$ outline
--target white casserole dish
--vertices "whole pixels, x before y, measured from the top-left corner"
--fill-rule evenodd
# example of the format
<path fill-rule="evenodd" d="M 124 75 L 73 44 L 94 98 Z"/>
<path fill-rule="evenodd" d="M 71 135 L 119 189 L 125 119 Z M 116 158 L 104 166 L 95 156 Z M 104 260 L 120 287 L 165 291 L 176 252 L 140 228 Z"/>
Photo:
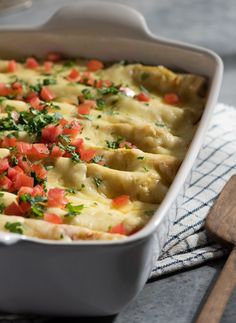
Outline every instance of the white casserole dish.
<path fill-rule="evenodd" d="M 50 315 L 85 316 L 106 315 L 118 313 L 143 287 L 152 269 L 154 253 L 158 258 L 163 244 L 167 239 L 170 221 L 169 209 L 184 183 L 198 153 L 217 99 L 222 77 L 223 66 L 220 58 L 214 53 L 205 49 L 160 38 L 150 34 L 143 17 L 136 11 L 122 5 L 99 2 L 85 2 L 75 6 L 70 6 L 60 10 L 44 25 L 31 29 L 15 27 L 0 29 L 0 54 L 2 58 L 18 58 L 29 55 L 43 56 L 49 51 L 58 51 L 73 57 L 81 56 L 106 60 L 119 60 L 124 59 L 151 64 L 161 64 L 176 70 L 204 75 L 210 80 L 206 106 L 196 134 L 174 181 L 160 207 L 148 224 L 140 231 L 127 239 L 113 242 L 103 241 L 85 241 L 71 243 L 40 240 L 9 233 L 0 232 L 0 284 L 1 288 L 0 299 L 0 311 L 15 313 L 33 313 Z"/>

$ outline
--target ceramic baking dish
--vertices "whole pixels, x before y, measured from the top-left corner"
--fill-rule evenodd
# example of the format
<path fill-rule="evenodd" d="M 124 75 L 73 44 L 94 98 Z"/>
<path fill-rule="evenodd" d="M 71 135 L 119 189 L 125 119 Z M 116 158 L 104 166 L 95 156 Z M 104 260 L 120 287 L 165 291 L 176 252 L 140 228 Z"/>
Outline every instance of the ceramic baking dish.
<path fill-rule="evenodd" d="M 214 53 L 205 49 L 160 38 L 153 35 L 148 29 L 144 19 L 137 11 L 122 5 L 99 2 L 85 2 L 75 6 L 66 7 L 60 10 L 45 25 L 29 29 L 12 27 L 0 30 L 0 57 L 5 58 L 19 58 L 29 55 L 43 56 L 49 51 L 59 51 L 71 57 L 83 56 L 89 58 L 99 58 L 103 60 L 119 60 L 123 59 L 150 64 L 161 64 L 176 70 L 200 74 L 207 77 L 209 86 L 206 106 L 196 134 L 174 181 L 160 207 L 148 224 L 139 232 L 124 240 L 112 242 L 85 241 L 69 243 L 38 240 L 9 233 L 0 233 L 0 284 L 1 288 L 0 299 L 0 311 L 16 313 L 31 313 L 74 316 L 81 315 L 85 316 L 106 315 L 117 313 L 142 289 L 151 271 L 154 257 L 158 257 L 167 238 L 170 222 L 170 207 L 184 183 L 198 153 L 210 120 L 218 96 L 223 70 L 221 59 Z"/>

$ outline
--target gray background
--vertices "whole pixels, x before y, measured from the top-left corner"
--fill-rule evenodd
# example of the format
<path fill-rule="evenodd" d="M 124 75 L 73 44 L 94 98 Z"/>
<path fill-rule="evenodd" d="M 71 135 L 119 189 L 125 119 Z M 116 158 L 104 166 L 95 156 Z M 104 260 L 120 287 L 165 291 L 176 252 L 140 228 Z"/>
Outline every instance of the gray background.
<path fill-rule="evenodd" d="M 218 53 L 224 61 L 225 69 L 223 84 L 219 97 L 219 101 L 233 105 L 236 104 L 236 91 L 235 87 L 236 79 L 236 0 L 230 0 L 129 0 L 110 1 L 106 2 L 117 2 L 126 4 L 137 9 L 144 15 L 151 30 L 158 35 L 199 45 L 212 49 Z M 86 319 L 82 318 L 66 319 L 66 322 L 75 322 L 88 323 L 86 322 L 144 323 L 186 323 L 193 322 L 200 308 L 219 273 L 226 259 L 221 260 L 213 261 L 194 269 L 173 274 L 148 283 L 136 299 L 128 305 L 126 309 L 116 317 Z M 79 3 L 80 1 L 66 0 L 33 0 L 33 6 L 27 10 L 15 13 L 0 15 L 0 26 L 11 24 L 36 25 L 46 21 L 60 6 L 71 3 Z M 236 290 L 233 295 L 223 316 L 222 323 L 236 323 Z M 53 318 L 52 319 L 29 317 L 29 320 L 16 318 L 17 322 L 56 322 L 65 321 L 65 319 Z M 8 315 L 4 317 L 0 316 L 0 322 L 4 323 L 13 318 Z"/>

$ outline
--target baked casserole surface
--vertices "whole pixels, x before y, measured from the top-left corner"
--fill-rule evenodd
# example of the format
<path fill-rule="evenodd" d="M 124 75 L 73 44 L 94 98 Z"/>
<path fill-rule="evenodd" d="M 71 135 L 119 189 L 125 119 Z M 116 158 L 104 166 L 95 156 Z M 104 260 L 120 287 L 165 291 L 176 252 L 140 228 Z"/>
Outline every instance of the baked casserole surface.
<path fill-rule="evenodd" d="M 43 239 L 72 241 L 77 240 L 112 240 L 123 239 L 141 229 L 149 220 L 163 199 L 171 184 L 192 140 L 202 114 L 205 102 L 205 90 L 206 80 L 201 76 L 189 74 L 178 74 L 162 66 L 149 66 L 123 62 L 106 64 L 98 60 L 75 59 L 71 60 L 63 59 L 58 53 L 49 53 L 45 61 L 30 57 L 23 61 L 0 60 L 0 230 Z"/>

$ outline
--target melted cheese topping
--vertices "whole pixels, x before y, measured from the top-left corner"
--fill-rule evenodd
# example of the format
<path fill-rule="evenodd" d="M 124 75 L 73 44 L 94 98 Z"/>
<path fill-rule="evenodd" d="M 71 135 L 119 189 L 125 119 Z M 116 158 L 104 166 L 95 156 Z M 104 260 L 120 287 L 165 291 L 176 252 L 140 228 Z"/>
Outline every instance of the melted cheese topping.
<path fill-rule="evenodd" d="M 67 202 L 73 205 L 83 205 L 81 212 L 72 217 L 67 217 L 68 210 L 64 207 L 50 207 L 46 205 L 46 212 L 58 216 L 63 220 L 61 224 L 51 223 L 28 213 L 22 216 L 4 214 L 4 209 L 17 199 L 17 191 L 7 192 L 1 187 L 1 203 L 4 207 L 0 216 L 0 230 L 10 231 L 44 239 L 65 240 L 94 239 L 120 239 L 141 229 L 147 222 L 163 199 L 185 155 L 193 136 L 204 107 L 204 100 L 202 93 L 205 81 L 201 76 L 177 74 L 161 66 L 146 66 L 139 64 L 127 64 L 117 63 L 88 73 L 87 60 L 63 61 L 55 63 L 46 71 L 42 62 L 37 68 L 30 68 L 26 63 L 18 63 L 12 72 L 9 68 L 9 61 L 2 61 L 0 63 L 0 92 L 1 112 L 0 129 L 3 137 L 10 133 L 18 136 L 17 140 L 32 143 L 41 142 L 34 133 L 29 133 L 23 129 L 11 130 L 4 130 L 3 120 L 7 117 L 7 113 L 29 111 L 30 107 L 27 97 L 31 91 L 40 91 L 44 85 L 56 97 L 48 102 L 47 111 L 50 116 L 59 113 L 66 121 L 79 120 L 83 130 L 76 136 L 83 139 L 83 149 L 95 151 L 97 159 L 75 162 L 68 156 L 44 159 L 35 161 L 46 166 L 50 165 L 44 187 L 47 192 L 52 188 L 71 189 L 66 195 Z M 95 104 L 87 115 L 78 114 L 78 107 L 82 100 L 93 100 Z M 123 195 L 128 196 L 129 200 L 125 205 L 115 206 L 112 200 Z M 0 150 L 0 158 L 4 159 L 11 154 L 17 154 L 13 150 L 3 146 Z M 178 101 L 173 104 L 164 98 L 169 93 L 177 95 Z M 12 89 L 15 82 L 22 84 L 21 94 Z M 73 79 L 69 77 L 72 69 L 78 71 L 80 75 Z M 12 91 L 14 95 L 4 95 L 4 84 Z M 138 96 L 143 93 L 147 98 L 143 100 Z M 39 95 L 43 106 L 44 100 Z"/>

